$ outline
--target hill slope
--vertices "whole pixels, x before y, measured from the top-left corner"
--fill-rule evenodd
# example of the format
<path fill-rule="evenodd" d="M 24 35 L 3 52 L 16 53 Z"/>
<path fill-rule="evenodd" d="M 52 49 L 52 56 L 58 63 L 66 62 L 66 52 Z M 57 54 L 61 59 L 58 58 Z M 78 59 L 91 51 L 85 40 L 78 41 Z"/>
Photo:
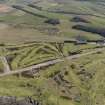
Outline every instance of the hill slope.
<path fill-rule="evenodd" d="M 8 76 L 0 77 L 0 96 L 15 96 L 20 98 L 27 97 L 31 97 L 36 100 L 43 105 L 105 105 L 105 72 L 104 67 L 105 69 L 105 43 L 104 39 L 105 35 L 105 0 L 0 0 L 0 62 L 0 75 L 5 73 L 9 74 L 11 71 L 15 72 L 19 71 L 17 74 Z M 53 63 L 51 65 L 38 67 L 37 69 L 34 69 L 33 66 L 43 65 L 47 62 Z M 28 67 L 29 71 L 20 73 L 20 70 L 26 70 Z M 63 61 L 54 64 L 55 59 Z M 9 73 L 6 69 L 7 65 L 10 70 Z M 67 59 L 68 57 L 73 59 Z M 73 58 L 75 56 L 78 58 Z M 90 53 L 95 52 L 97 53 Z M 89 55 L 86 54 L 89 53 Z"/>

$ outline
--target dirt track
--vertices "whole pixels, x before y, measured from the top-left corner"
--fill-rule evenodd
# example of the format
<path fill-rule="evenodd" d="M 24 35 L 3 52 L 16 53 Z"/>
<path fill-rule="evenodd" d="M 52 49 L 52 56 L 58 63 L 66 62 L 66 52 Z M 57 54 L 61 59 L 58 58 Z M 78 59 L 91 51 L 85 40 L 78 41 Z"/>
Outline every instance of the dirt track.
<path fill-rule="evenodd" d="M 105 50 L 105 48 L 98 48 L 98 49 L 93 51 L 82 54 L 78 54 L 66 57 L 63 59 L 57 59 L 49 61 L 35 65 L 21 69 L 16 69 L 18 70 L 8 72 L 1 74 L 0 73 L 0 77 L 6 76 L 10 75 L 17 74 L 24 72 L 31 71 L 32 70 L 36 70 L 36 72 L 38 68 L 44 67 L 56 64 L 57 63 L 65 61 L 63 60 L 65 59 L 70 60 L 79 58 L 85 56 L 92 54 L 97 53 L 101 51 Z"/>

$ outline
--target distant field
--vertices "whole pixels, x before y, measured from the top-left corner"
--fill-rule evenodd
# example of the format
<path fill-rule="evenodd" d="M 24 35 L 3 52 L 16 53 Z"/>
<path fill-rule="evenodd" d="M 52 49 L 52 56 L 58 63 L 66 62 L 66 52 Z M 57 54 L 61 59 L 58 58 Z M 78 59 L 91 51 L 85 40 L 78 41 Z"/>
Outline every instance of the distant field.
<path fill-rule="evenodd" d="M 27 39 L 30 41 L 37 40 L 37 37 L 42 36 L 42 41 L 43 39 L 44 41 L 43 36 L 46 35 L 48 36 L 47 40 L 48 39 L 53 36 L 55 37 L 55 36 L 59 37 L 61 36 L 65 37 L 74 38 L 79 35 L 80 35 L 87 38 L 88 39 L 100 39 L 102 38 L 100 35 L 96 34 L 89 33 L 82 31 L 72 29 L 72 26 L 78 24 L 84 24 L 94 26 L 92 27 L 97 26 L 104 27 L 105 22 L 104 21 L 104 14 L 102 13 L 100 7 L 96 14 L 95 7 L 103 4 L 98 5 L 98 3 L 89 2 L 85 2 L 81 3 L 80 1 L 62 1 L 61 4 L 58 0 L 58 2 L 42 1 L 41 1 L 36 4 L 36 1 L 34 5 L 42 8 L 42 10 L 38 10 L 37 8 L 31 7 L 25 5 L 21 5 L 24 9 L 29 11 L 33 13 L 39 14 L 45 16 L 46 16 L 49 18 L 57 18 L 60 20 L 60 24 L 56 26 L 52 26 L 54 25 L 44 23 L 44 21 L 48 19 L 46 19 L 38 17 L 17 9 L 13 9 L 12 12 L 8 13 L 3 16 L 0 16 L 1 25 L 0 34 L 0 39 L 2 42 L 3 43 L 11 42 L 15 43 L 16 42 L 27 41 Z M 90 23 L 72 22 L 71 19 L 76 16 L 78 16 L 79 12 L 81 13 L 79 14 L 88 14 L 84 16 L 81 15 L 80 17 L 86 18 Z M 64 11 L 65 13 L 64 14 L 49 12 L 47 10 L 51 11 L 55 11 L 60 10 L 57 12 L 61 11 Z M 67 14 L 66 14 L 67 10 L 68 11 L 73 13 Z M 87 15 L 89 14 L 93 14 L 95 16 Z M 45 5 L 49 4 L 49 6 L 48 7 Z M 11 4 L 15 4 L 15 0 L 14 2 Z M 12 1 L 11 0 L 9 5 L 10 5 Z M 19 0 L 18 3 L 20 2 Z M 66 3 L 69 2 L 68 4 Z M 103 8 L 103 6 L 101 7 L 102 8 Z M 78 13 L 77 15 L 75 14 Z M 57 32 L 55 31 L 58 30 Z M 17 4 L 19 5 L 21 4 Z M 77 5 L 79 6 L 76 6 Z M 75 7 L 77 8 L 74 8 Z"/>

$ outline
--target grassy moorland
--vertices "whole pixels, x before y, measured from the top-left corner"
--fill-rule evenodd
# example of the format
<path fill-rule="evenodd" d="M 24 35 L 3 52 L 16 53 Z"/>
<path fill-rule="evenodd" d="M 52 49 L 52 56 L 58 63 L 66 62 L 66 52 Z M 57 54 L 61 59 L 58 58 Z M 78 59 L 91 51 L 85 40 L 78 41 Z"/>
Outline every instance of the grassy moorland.
<path fill-rule="evenodd" d="M 11 70 L 12 71 L 18 70 L 45 62 L 50 61 L 56 59 L 63 59 L 64 61 L 46 67 L 42 67 L 37 69 L 37 73 L 29 71 L 30 72 L 24 72 L 19 74 L 0 77 L 0 96 L 8 96 L 25 97 L 30 96 L 35 99 L 42 103 L 42 105 L 105 105 L 105 76 L 104 78 L 105 72 L 105 50 L 96 53 L 70 60 L 64 58 L 66 57 L 78 54 L 84 54 L 98 49 L 103 47 L 102 44 L 91 43 L 79 44 L 71 43 L 69 39 L 75 39 L 79 38 L 90 41 L 94 41 L 104 39 L 105 35 L 105 7 L 104 9 L 105 4 L 105 0 L 39 0 L 41 1 L 35 0 L 3 0 L 5 1 L 0 0 L 1 5 L 0 10 L 0 56 L 4 56 L 7 60 Z M 0 74 L 4 72 L 4 63 L 2 59 L 0 59 Z"/>

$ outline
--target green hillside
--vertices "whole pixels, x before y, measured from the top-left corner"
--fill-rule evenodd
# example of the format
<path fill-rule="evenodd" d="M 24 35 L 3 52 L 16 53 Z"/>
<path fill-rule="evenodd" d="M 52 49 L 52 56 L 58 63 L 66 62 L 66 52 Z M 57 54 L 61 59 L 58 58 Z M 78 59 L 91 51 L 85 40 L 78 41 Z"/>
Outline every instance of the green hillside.
<path fill-rule="evenodd" d="M 105 105 L 105 75 L 105 69 L 104 71 L 105 63 L 105 29 L 105 0 L 0 0 L 0 96 L 15 96 L 19 98 L 27 97 L 31 97 L 36 100 L 41 104 L 38 105 Z"/>

